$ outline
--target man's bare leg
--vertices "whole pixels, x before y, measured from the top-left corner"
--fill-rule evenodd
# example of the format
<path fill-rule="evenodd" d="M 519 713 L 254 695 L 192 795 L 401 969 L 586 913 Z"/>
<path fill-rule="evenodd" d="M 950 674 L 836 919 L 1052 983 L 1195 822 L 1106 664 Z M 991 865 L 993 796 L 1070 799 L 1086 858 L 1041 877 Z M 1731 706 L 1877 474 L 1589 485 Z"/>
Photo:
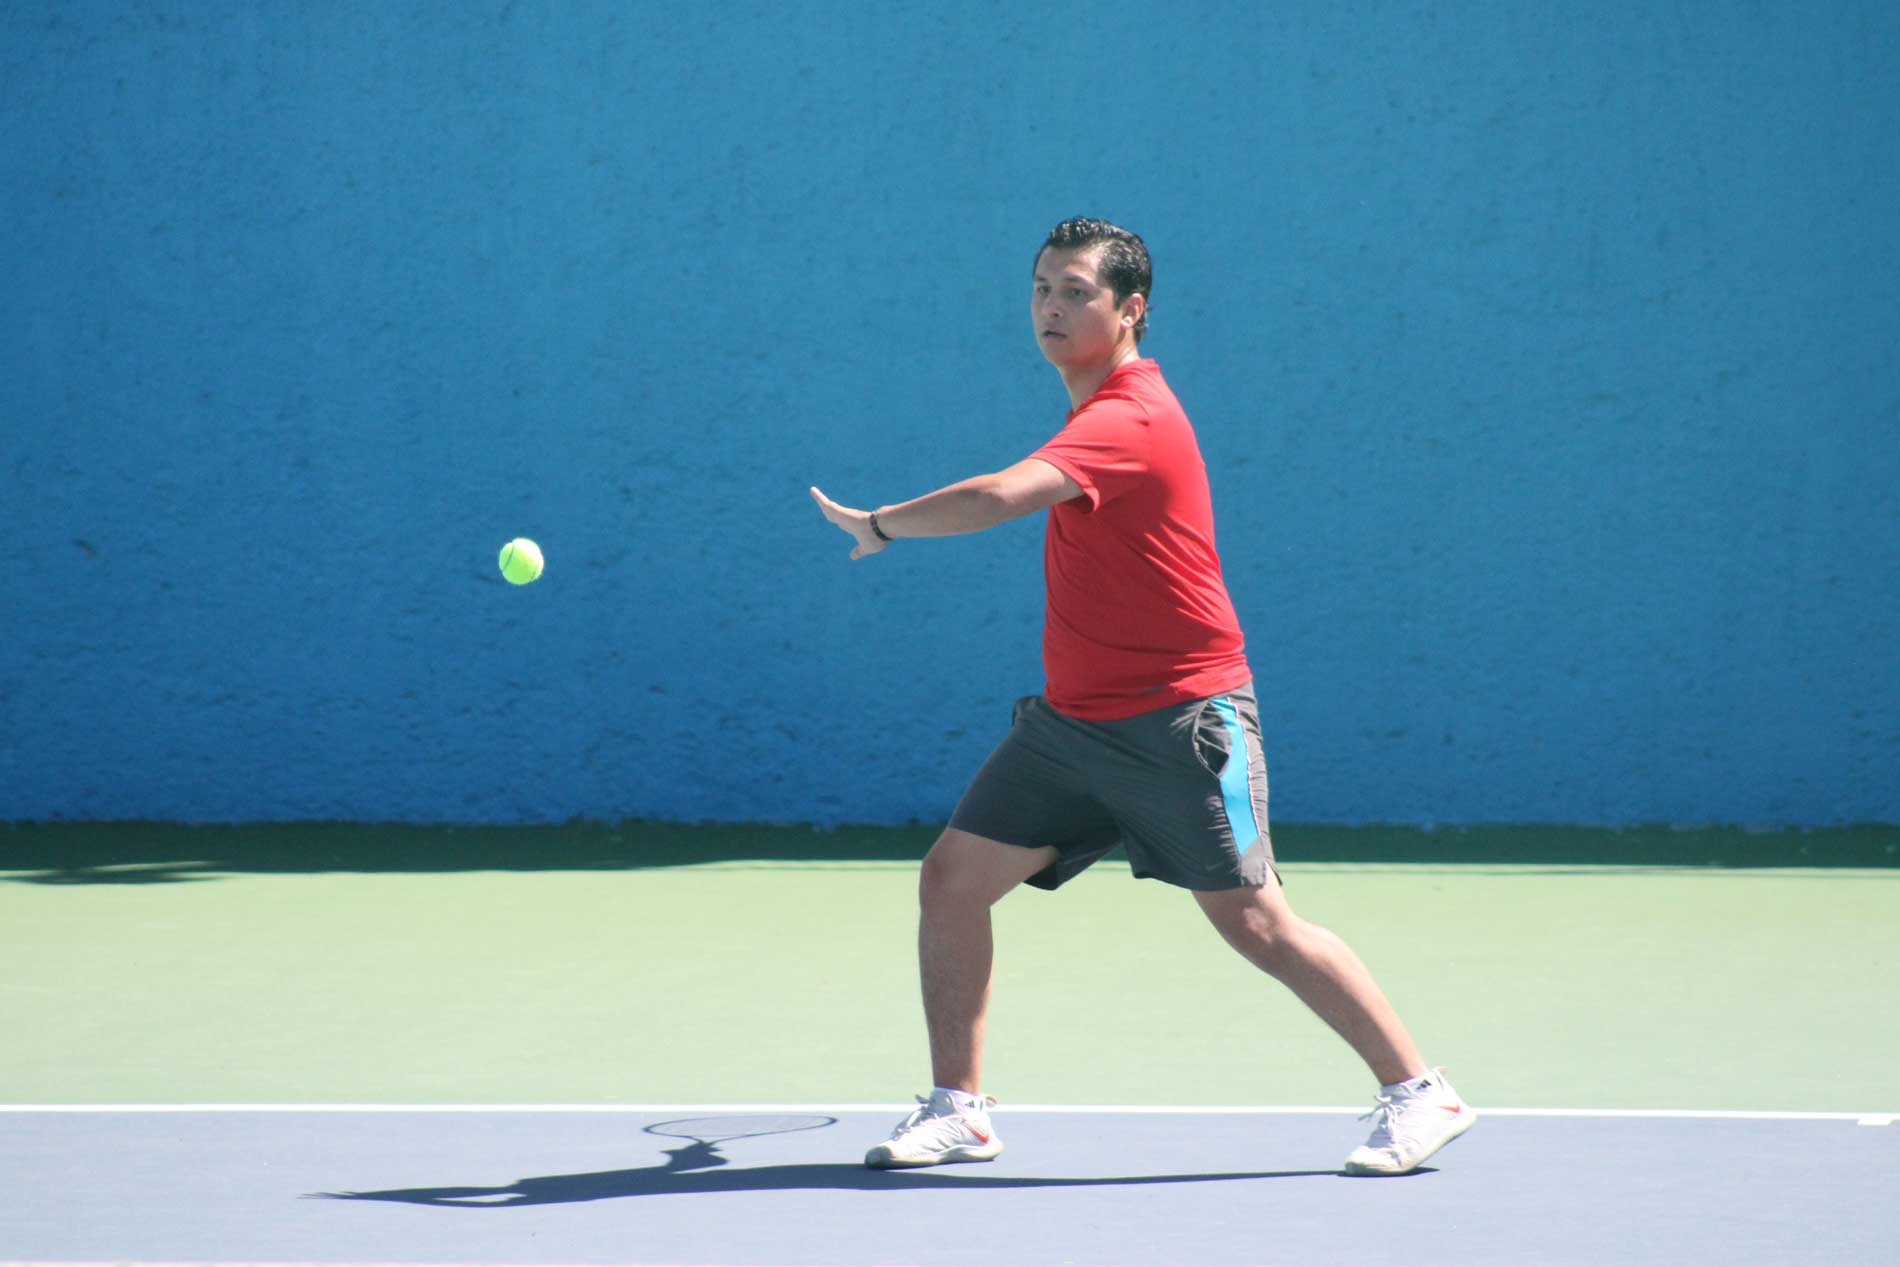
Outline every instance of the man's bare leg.
<path fill-rule="evenodd" d="M 990 908 L 1017 885 L 1055 861 L 1058 852 L 1052 848 L 1025 848 L 1006 844 L 947 828 L 924 859 L 920 877 L 919 967 L 935 1086 L 977 1094 L 981 1088 L 983 1042 L 993 969 L 993 943 Z"/>
<path fill-rule="evenodd" d="M 1358 956 L 1336 935 L 1293 914 L 1277 884 L 1195 895 L 1202 908 L 1234 949 L 1284 984 L 1348 1042 L 1382 1084 L 1370 1138 L 1346 1158 L 1344 1172 L 1355 1175 L 1396 1175 L 1410 1172 L 1471 1127 L 1478 1117 L 1443 1077 L 1425 1066 L 1406 1029 Z"/>
<path fill-rule="evenodd" d="M 1344 1038 L 1383 1085 L 1404 1082 L 1428 1071 L 1401 1020 L 1361 960 L 1344 941 L 1330 931 L 1295 916 L 1276 882 L 1259 887 L 1194 893 L 1202 909 L 1229 944 L 1251 962 L 1287 986 L 1307 1006 Z"/>

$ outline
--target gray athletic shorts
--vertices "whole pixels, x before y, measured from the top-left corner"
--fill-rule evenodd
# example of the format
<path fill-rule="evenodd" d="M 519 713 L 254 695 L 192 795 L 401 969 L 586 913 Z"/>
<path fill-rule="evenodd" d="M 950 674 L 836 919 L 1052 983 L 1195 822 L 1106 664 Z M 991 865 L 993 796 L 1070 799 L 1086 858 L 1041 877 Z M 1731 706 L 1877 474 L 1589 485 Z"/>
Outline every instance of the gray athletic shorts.
<path fill-rule="evenodd" d="M 1055 846 L 1060 858 L 1027 882 L 1052 891 L 1122 844 L 1135 876 L 1156 878 L 1190 890 L 1224 890 L 1278 881 L 1268 828 L 1267 774 L 1252 683 L 1233 691 L 1116 721 L 1090 722 L 1065 716 L 1038 695 L 1016 701 L 1012 730 L 978 771 L 951 818 L 950 827 L 1004 843 L 1026 847 Z"/>

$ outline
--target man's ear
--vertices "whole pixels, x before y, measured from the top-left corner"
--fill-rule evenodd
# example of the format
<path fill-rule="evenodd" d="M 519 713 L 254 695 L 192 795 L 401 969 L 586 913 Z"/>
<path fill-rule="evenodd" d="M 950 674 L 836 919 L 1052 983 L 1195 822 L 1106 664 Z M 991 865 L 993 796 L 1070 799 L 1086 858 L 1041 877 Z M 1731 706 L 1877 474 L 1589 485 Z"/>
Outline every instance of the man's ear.
<path fill-rule="evenodd" d="M 1121 304 L 1121 320 L 1125 327 L 1132 328 L 1138 324 L 1145 313 L 1146 305 L 1146 298 L 1137 292 L 1129 295 Z"/>

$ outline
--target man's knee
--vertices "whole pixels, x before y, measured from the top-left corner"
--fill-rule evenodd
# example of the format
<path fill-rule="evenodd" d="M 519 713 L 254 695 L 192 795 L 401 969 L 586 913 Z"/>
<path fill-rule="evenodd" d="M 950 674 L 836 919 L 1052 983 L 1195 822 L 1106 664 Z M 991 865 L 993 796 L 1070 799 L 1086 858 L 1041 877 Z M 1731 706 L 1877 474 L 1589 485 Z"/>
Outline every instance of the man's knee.
<path fill-rule="evenodd" d="M 1303 934 L 1309 926 L 1295 915 L 1277 890 L 1266 890 L 1265 886 L 1195 894 L 1203 911 L 1227 941 L 1256 964 L 1273 971 L 1303 956 Z"/>

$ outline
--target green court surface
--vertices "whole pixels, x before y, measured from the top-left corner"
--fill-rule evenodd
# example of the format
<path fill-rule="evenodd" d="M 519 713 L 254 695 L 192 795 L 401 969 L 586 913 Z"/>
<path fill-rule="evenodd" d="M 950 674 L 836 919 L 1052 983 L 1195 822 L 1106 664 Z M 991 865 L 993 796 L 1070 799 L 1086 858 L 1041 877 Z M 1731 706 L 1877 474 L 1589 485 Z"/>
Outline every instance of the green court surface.
<path fill-rule="evenodd" d="M 904 1102 L 928 1084 L 913 954 L 915 868 L 932 832 L 625 825 L 491 831 L 381 827 L 203 828 L 62 825 L 0 828 L 0 994 L 10 1034 L 0 1049 L 0 1099 L 16 1104 L 836 1104 Z M 1893 1110 L 1891 1058 L 1900 1048 L 1900 877 L 1893 828 L 1829 834 L 1347 831 L 1290 827 L 1275 831 L 1294 908 L 1344 936 L 1371 966 L 1425 1050 L 1479 1106 L 1847 1112 Z M 998 968 L 987 1089 L 1015 1104 L 1344 1106 L 1370 1102 L 1370 1080 L 1346 1047 L 1281 989 L 1227 950 L 1184 893 L 1132 878 L 1114 858 L 1054 895 L 1023 889 L 997 907 Z M 1861 866 L 1760 865 L 1818 858 Z"/>

